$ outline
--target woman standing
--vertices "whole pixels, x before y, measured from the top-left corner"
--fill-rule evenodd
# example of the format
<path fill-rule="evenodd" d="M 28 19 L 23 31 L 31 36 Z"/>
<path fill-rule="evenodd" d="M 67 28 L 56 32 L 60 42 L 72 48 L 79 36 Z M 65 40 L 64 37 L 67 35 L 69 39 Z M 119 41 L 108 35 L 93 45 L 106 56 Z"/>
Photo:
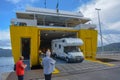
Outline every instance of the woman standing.
<path fill-rule="evenodd" d="M 43 67 L 44 71 L 43 69 L 44 72 L 45 80 L 51 80 L 52 72 L 53 72 L 55 67 L 55 63 L 56 61 L 50 57 L 51 55 L 50 49 L 49 48 L 46 52 L 46 57 L 44 57 L 42 63 Z"/>

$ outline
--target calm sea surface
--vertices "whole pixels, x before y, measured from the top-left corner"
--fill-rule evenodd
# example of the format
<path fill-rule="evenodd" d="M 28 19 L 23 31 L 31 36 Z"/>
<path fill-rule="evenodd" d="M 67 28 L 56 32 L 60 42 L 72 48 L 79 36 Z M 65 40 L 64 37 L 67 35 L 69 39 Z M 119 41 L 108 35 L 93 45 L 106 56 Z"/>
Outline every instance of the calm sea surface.
<path fill-rule="evenodd" d="M 5 72 L 9 72 L 13 71 L 14 61 L 13 62 L 13 57 L 0 57 L 0 80 L 1 80 L 1 74 Z"/>

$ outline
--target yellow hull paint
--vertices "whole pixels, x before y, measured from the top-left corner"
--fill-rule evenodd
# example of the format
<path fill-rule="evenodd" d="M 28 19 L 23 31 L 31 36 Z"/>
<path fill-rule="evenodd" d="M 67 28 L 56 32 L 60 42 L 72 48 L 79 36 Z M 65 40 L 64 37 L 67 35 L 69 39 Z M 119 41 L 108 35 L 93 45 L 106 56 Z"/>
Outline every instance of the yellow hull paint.
<path fill-rule="evenodd" d="M 78 37 L 82 39 L 84 43 L 81 47 L 80 47 L 84 54 L 85 58 L 90 59 L 96 59 L 97 43 L 97 36 L 98 32 L 95 30 L 90 30 L 82 29 L 84 30 L 80 30 L 78 33 Z"/>
<path fill-rule="evenodd" d="M 30 38 L 31 40 L 30 45 L 31 43 L 30 48 L 30 61 L 31 67 L 33 65 L 37 65 L 38 63 L 38 57 L 37 59 L 38 55 L 38 48 L 39 44 L 38 46 L 39 42 L 39 38 L 38 40 L 39 36 L 38 33 L 39 35 L 39 30 L 37 28 L 33 27 L 21 27 L 23 26 L 19 27 L 21 26 L 15 27 L 17 26 L 11 26 L 10 29 L 11 38 L 12 48 L 12 53 L 14 58 L 15 64 L 19 59 L 20 54 L 21 56 L 21 46 L 22 48 L 21 43 L 21 38 Z"/>

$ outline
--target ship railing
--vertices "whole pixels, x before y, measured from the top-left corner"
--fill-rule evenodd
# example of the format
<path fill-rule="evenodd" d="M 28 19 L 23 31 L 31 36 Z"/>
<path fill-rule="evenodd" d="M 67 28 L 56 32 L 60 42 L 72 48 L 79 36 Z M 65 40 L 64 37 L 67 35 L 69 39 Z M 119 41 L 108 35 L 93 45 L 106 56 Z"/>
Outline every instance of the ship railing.
<path fill-rule="evenodd" d="M 97 52 L 98 55 L 120 55 L 120 51 L 104 51 L 102 52 Z"/>
<path fill-rule="evenodd" d="M 96 27 L 96 25 L 94 24 L 80 24 L 75 27 L 73 28 L 76 29 L 95 29 Z"/>
<path fill-rule="evenodd" d="M 62 28 L 73 29 L 72 27 L 68 27 L 60 26 L 50 26 L 44 25 L 46 26 L 42 25 L 40 25 L 36 27 L 45 28 Z"/>
<path fill-rule="evenodd" d="M 11 19 L 11 25 L 20 26 L 37 26 L 37 20 L 33 19 L 35 20 L 25 19 Z"/>

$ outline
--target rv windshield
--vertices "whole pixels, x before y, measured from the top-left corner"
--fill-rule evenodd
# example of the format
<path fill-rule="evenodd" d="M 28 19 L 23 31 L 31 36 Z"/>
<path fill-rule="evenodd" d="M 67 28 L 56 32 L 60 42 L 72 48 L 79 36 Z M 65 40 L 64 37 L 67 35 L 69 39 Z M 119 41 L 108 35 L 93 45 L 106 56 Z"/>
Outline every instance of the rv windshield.
<path fill-rule="evenodd" d="M 64 48 L 64 52 L 67 52 L 65 53 L 70 52 L 79 52 L 79 48 L 75 46 L 67 46 L 65 47 Z"/>

